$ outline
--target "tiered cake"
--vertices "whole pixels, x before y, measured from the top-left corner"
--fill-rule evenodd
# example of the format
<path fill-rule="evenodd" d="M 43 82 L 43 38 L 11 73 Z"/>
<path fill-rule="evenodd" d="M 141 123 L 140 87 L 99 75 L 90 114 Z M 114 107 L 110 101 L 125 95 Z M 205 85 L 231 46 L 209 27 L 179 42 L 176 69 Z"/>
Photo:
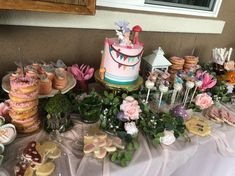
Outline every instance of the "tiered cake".
<path fill-rule="evenodd" d="M 100 77 L 106 81 L 113 84 L 118 84 L 122 85 L 129 84 L 133 84 L 137 79 L 139 75 L 140 64 L 143 51 L 143 44 L 139 42 L 138 37 L 138 33 L 142 30 L 140 26 L 134 26 L 132 30 L 134 33 L 134 37 L 132 41 L 129 39 L 131 30 L 127 27 L 128 23 L 122 21 L 117 23 L 116 24 L 120 27 L 120 31 L 116 30 L 118 38 L 106 38 L 104 44 L 104 48 L 100 70 Z"/>
<path fill-rule="evenodd" d="M 35 131 L 39 129 L 40 123 L 40 121 L 38 117 L 38 90 L 39 86 L 38 84 L 38 80 L 34 78 L 25 76 L 20 76 L 10 81 L 11 90 L 9 93 L 11 110 L 10 110 L 9 114 L 12 119 L 12 123 L 16 126 L 17 131 L 20 133 L 30 133 Z"/>

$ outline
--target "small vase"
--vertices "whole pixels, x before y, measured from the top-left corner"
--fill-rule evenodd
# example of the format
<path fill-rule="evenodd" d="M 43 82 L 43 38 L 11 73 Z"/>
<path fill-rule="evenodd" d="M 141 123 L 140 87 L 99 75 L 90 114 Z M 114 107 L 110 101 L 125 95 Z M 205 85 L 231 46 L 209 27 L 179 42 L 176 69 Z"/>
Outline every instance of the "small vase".
<path fill-rule="evenodd" d="M 77 82 L 80 89 L 81 89 L 85 92 L 87 93 L 88 91 L 88 82 L 87 84 L 86 80 L 81 80 L 83 81 L 79 81 Z"/>

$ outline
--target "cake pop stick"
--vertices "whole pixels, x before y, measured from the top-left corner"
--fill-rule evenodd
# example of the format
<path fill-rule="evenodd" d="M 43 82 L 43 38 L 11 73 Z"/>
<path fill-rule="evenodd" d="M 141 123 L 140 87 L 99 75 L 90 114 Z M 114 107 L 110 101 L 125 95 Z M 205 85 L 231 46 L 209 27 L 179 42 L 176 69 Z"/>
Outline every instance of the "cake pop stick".
<path fill-rule="evenodd" d="M 192 81 L 187 81 L 186 84 L 186 90 L 183 102 L 183 106 L 185 107 L 188 97 L 190 90 L 194 87 L 195 83 Z"/>
<path fill-rule="evenodd" d="M 163 95 L 165 93 L 168 91 L 168 86 L 167 86 L 162 83 L 161 83 L 159 87 L 160 92 L 161 92 L 158 106 L 158 109 L 160 109 L 160 107 Z"/>
<path fill-rule="evenodd" d="M 197 80 L 196 82 L 195 80 L 195 87 L 191 98 L 190 103 L 190 105 L 193 100 L 197 89 L 197 88 L 201 86 L 203 83 L 201 80 Z"/>
<path fill-rule="evenodd" d="M 154 82 L 153 82 L 149 80 L 148 79 L 145 83 L 146 88 L 148 89 L 147 96 L 145 102 L 148 103 L 149 96 L 151 88 L 152 90 L 154 86 Z"/>
<path fill-rule="evenodd" d="M 173 95 L 172 93 L 171 101 L 171 105 L 173 105 L 175 101 L 177 93 L 178 92 L 182 89 L 182 84 L 180 83 L 175 83 L 174 86 Z"/>

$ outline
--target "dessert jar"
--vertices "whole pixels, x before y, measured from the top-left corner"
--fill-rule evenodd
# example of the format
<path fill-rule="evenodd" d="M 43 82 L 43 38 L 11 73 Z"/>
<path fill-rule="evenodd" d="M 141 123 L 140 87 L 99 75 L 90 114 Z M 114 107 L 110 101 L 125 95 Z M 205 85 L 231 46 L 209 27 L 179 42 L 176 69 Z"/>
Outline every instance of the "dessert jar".
<path fill-rule="evenodd" d="M 82 121 L 85 123 L 95 123 L 99 120 L 102 108 L 102 102 L 100 97 L 96 95 L 89 95 L 86 97 L 79 103 L 78 108 L 81 120 Z"/>

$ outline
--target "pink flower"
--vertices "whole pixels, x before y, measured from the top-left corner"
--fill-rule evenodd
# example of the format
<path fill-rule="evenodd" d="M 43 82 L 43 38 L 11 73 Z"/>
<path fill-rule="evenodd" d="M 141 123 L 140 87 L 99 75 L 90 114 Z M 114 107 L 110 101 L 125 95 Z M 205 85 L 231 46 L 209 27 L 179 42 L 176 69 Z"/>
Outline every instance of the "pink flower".
<path fill-rule="evenodd" d="M 196 72 L 196 78 L 201 80 L 203 82 L 202 86 L 198 87 L 199 90 L 204 91 L 207 89 L 211 88 L 215 86 L 217 82 L 217 80 L 213 78 L 213 76 L 206 72 L 204 72 L 200 70 Z"/>
<path fill-rule="evenodd" d="M 141 111 L 139 104 L 138 106 L 138 101 L 136 101 L 133 97 L 129 96 L 125 98 L 126 99 L 122 101 L 124 102 L 120 105 L 120 110 L 124 112 L 125 118 L 125 119 L 130 120 L 137 120 L 139 118 L 139 114 Z"/>
<path fill-rule="evenodd" d="M 0 116 L 6 117 L 7 115 L 8 117 L 8 113 L 10 109 L 10 107 L 8 103 L 8 101 L 0 103 Z"/>
<path fill-rule="evenodd" d="M 213 101 L 211 97 L 206 93 L 201 93 L 203 94 L 198 94 L 195 98 L 195 104 L 201 108 L 201 109 L 205 109 L 210 107 L 213 103 Z"/>
<path fill-rule="evenodd" d="M 88 80 L 93 76 L 94 72 L 94 68 L 91 68 L 90 66 L 82 64 L 83 65 L 79 66 L 76 64 L 75 64 L 70 67 L 68 67 L 68 69 L 74 76 L 76 80 L 81 81 Z"/>

